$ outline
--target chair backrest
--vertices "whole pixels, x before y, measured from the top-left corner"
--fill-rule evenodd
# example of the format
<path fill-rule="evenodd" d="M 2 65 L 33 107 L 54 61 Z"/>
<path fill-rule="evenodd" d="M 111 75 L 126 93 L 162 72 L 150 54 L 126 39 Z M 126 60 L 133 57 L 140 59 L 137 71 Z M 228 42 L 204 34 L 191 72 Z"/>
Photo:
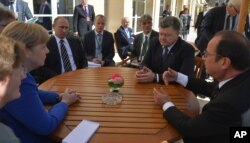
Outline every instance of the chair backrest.
<path fill-rule="evenodd" d="M 202 71 L 204 68 L 204 62 L 201 57 L 195 56 L 195 68 L 194 69 L 195 77 L 199 79 L 201 76 Z"/>
<path fill-rule="evenodd" d="M 119 45 L 118 40 L 118 36 L 116 31 L 114 34 L 114 41 L 117 52 L 118 52 Z"/>

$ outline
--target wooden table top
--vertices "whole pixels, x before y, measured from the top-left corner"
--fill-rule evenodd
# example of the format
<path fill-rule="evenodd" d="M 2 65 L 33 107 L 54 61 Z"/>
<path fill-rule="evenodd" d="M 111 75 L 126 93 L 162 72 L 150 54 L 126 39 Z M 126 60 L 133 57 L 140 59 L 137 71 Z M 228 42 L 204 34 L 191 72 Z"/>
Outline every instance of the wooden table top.
<path fill-rule="evenodd" d="M 158 88 L 163 87 L 170 96 L 175 106 L 190 116 L 196 116 L 199 112 L 199 104 L 193 93 L 178 85 L 162 85 L 154 83 L 142 84 L 137 83 L 135 79 L 135 73 L 137 69 L 118 67 L 101 67 L 103 68 L 83 69 L 62 74 L 51 79 L 39 86 L 40 89 L 59 92 L 63 92 L 65 88 L 71 88 L 77 90 L 81 96 L 81 100 L 69 107 L 68 114 L 61 125 L 54 134 L 57 139 L 61 139 L 65 137 L 83 120 L 91 120 L 100 123 L 100 127 L 92 137 L 89 142 L 92 143 L 160 143 L 162 140 L 175 141 L 181 138 L 180 134 L 163 118 L 163 112 L 160 106 L 159 106 L 154 103 L 152 91 L 154 86 Z M 101 98 L 104 94 L 109 92 L 109 88 L 107 82 L 108 77 L 113 73 L 119 73 L 124 77 L 125 82 L 119 93 L 123 96 L 123 100 L 121 104 L 113 106 L 103 104 Z"/>

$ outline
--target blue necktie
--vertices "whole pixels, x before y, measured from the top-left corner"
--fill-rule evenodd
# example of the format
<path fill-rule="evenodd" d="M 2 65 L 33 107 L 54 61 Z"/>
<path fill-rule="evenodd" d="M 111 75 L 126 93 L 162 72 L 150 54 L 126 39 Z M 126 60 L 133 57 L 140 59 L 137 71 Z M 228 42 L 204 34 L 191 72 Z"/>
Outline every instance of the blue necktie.
<path fill-rule="evenodd" d="M 167 59 L 168 55 L 168 51 L 169 51 L 167 47 L 164 47 L 163 50 L 162 54 L 162 58 L 163 62 Z"/>

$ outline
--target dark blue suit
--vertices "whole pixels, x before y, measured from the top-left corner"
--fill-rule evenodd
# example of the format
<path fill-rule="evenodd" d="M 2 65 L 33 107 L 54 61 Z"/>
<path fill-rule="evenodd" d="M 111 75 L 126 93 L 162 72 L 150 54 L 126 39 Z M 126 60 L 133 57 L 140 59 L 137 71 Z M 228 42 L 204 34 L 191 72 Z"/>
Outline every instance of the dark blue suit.
<path fill-rule="evenodd" d="M 250 103 L 249 105 L 250 98 L 249 94 L 250 80 L 250 71 L 248 70 L 229 81 L 222 86 L 217 96 L 204 106 L 201 114 L 195 118 L 191 118 L 175 107 L 171 107 L 164 112 L 164 116 L 181 134 L 185 143 L 229 143 L 229 139 L 230 127 L 238 127 L 242 126 L 242 114 L 250 108 Z M 197 93 L 202 94 L 213 96 L 212 91 L 216 85 L 214 84 L 208 83 L 203 80 L 200 80 L 191 78 L 188 82 L 187 88 Z"/>
<path fill-rule="evenodd" d="M 41 24 L 45 29 L 49 30 L 52 30 L 52 24 L 51 17 L 41 17 L 43 20 L 44 21 L 40 23 L 39 20 L 38 23 Z M 42 14 L 51 14 L 51 10 L 49 5 L 47 3 L 45 4 L 44 5 L 44 9 L 43 13 L 39 13 Z M 41 7 L 41 6 L 42 5 L 38 6 Z"/>
<path fill-rule="evenodd" d="M 118 42 L 117 40 L 118 46 L 118 53 L 121 58 L 121 59 L 125 59 L 128 55 L 128 52 L 132 52 L 134 38 L 134 34 L 132 29 L 130 28 L 128 28 L 129 33 L 130 37 L 127 36 L 127 34 L 122 26 L 121 25 L 119 29 L 117 29 L 117 38 Z"/>
<path fill-rule="evenodd" d="M 153 39 L 152 39 L 150 43 L 149 48 L 142 62 L 142 64 L 151 69 L 153 73 L 158 73 L 160 78 L 160 82 L 163 82 L 162 77 L 163 72 L 167 70 L 169 67 L 177 71 L 185 74 L 189 76 L 189 77 L 193 77 L 194 75 L 194 48 L 189 44 L 183 40 L 179 37 L 175 44 L 168 53 L 167 58 L 166 57 L 164 62 L 162 56 L 163 50 L 162 46 L 160 43 L 158 37 L 157 37 Z"/>
<path fill-rule="evenodd" d="M 90 20 L 91 21 L 87 21 L 87 15 L 83 8 L 83 6 L 84 5 L 80 4 L 76 6 L 75 6 L 74 10 L 73 19 L 73 32 L 78 32 L 78 33 L 80 37 L 84 37 L 84 36 L 87 32 L 92 30 L 92 28 L 95 16 L 94 7 L 92 5 L 88 5 L 88 13 Z"/>
<path fill-rule="evenodd" d="M 104 62 L 104 66 L 110 66 L 114 65 L 114 63 L 113 58 L 115 53 L 114 52 L 114 41 L 112 33 L 109 32 L 105 30 L 103 31 L 102 48 L 102 59 L 105 63 Z M 90 62 L 94 57 L 95 59 L 96 49 L 96 43 L 95 45 L 96 37 L 95 30 L 93 30 L 86 33 L 83 43 L 83 46 L 85 50 L 87 57 L 87 58 Z"/>
<path fill-rule="evenodd" d="M 210 39 L 218 32 L 224 29 L 224 26 L 226 14 L 226 6 L 219 6 L 221 7 L 216 7 L 208 11 L 204 18 L 202 22 L 201 29 L 201 33 L 199 37 L 195 40 L 195 42 L 199 50 L 202 52 L 205 50 Z M 249 17 L 247 16 L 246 18 L 245 33 L 247 36 L 247 38 L 250 38 L 249 23 Z"/>
<path fill-rule="evenodd" d="M 35 79 L 40 83 L 56 75 L 61 74 L 62 68 L 61 59 L 57 44 L 56 39 L 53 35 L 48 42 L 47 45 L 49 52 L 46 56 L 45 65 L 31 72 Z M 68 37 L 67 40 L 70 46 L 74 61 L 77 69 L 81 69 L 82 68 L 87 67 L 87 60 L 85 56 L 84 48 L 83 48 L 80 40 L 73 37 Z"/>

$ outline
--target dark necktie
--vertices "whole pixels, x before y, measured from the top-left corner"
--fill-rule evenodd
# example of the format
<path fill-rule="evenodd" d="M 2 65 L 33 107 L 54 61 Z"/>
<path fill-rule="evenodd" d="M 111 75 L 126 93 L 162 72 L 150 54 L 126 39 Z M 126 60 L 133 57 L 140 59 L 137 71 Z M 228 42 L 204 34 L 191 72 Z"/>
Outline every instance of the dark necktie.
<path fill-rule="evenodd" d="M 235 16 L 231 18 L 231 17 L 229 14 L 226 19 L 226 23 L 225 30 L 234 30 L 235 23 L 236 19 L 236 16 Z"/>
<path fill-rule="evenodd" d="M 145 39 L 143 43 L 142 50 L 140 58 L 140 61 L 142 61 L 144 56 L 145 56 L 147 50 L 148 36 L 145 36 Z"/>
<path fill-rule="evenodd" d="M 226 23 L 225 30 L 229 30 L 230 28 L 230 15 L 228 15 L 226 19 Z"/>
<path fill-rule="evenodd" d="M 216 86 L 212 92 L 211 99 L 212 100 L 218 96 L 220 90 L 218 86 Z"/>
<path fill-rule="evenodd" d="M 61 54 L 62 58 L 65 71 L 66 72 L 71 71 L 72 70 L 71 65 L 69 60 L 69 56 L 68 55 L 64 44 L 64 40 L 60 40 L 60 44 L 61 44 L 60 48 L 61 50 Z"/>
<path fill-rule="evenodd" d="M 98 33 L 97 36 L 96 41 L 97 39 L 97 45 L 96 54 L 96 58 L 100 59 L 101 61 L 102 59 L 102 41 L 103 37 L 101 33 Z"/>
<path fill-rule="evenodd" d="M 163 48 L 162 56 L 162 60 L 163 62 L 167 59 L 168 55 L 168 53 L 169 49 L 166 47 Z"/>

